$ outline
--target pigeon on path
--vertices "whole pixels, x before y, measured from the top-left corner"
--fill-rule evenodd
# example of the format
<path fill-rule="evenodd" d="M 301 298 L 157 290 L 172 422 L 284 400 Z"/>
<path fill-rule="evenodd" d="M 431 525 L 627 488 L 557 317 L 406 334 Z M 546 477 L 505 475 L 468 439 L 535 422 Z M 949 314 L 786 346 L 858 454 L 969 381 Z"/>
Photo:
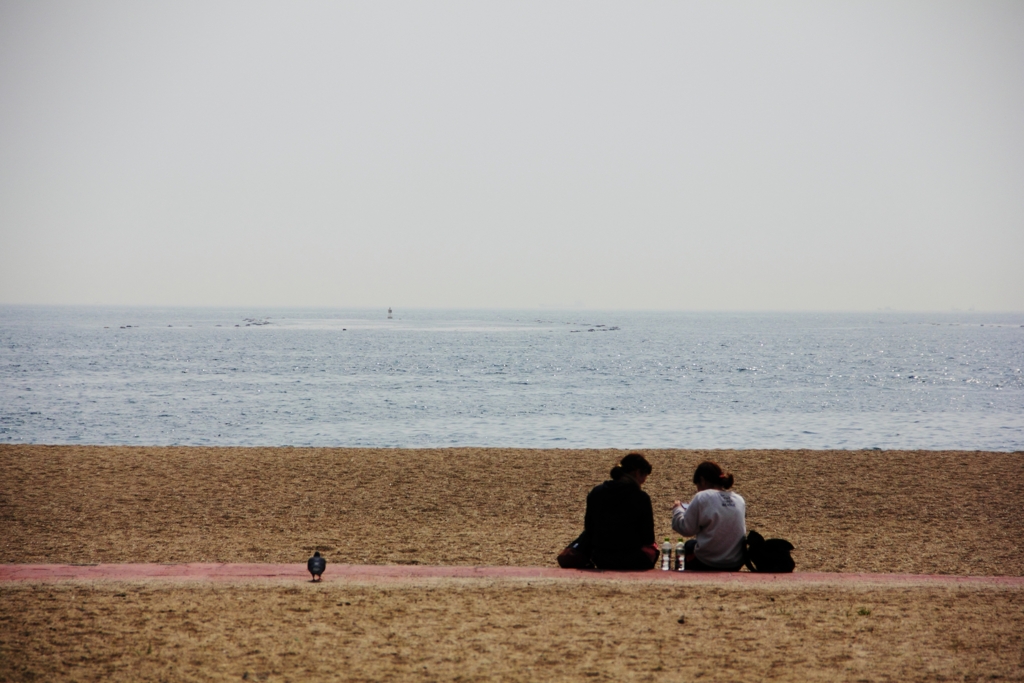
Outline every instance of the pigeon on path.
<path fill-rule="evenodd" d="M 311 573 L 313 582 L 319 581 L 326 567 L 326 561 L 317 550 L 312 557 L 307 560 L 307 570 Z"/>

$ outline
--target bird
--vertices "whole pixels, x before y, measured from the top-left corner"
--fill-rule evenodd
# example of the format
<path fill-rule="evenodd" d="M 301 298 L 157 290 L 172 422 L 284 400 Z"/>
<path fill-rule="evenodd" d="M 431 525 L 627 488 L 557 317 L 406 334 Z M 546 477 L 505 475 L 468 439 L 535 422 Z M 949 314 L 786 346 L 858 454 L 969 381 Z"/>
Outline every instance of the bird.
<path fill-rule="evenodd" d="M 326 567 L 326 560 L 321 556 L 319 551 L 316 551 L 312 557 L 307 560 L 307 569 L 311 573 L 313 582 L 321 580 L 322 575 Z"/>

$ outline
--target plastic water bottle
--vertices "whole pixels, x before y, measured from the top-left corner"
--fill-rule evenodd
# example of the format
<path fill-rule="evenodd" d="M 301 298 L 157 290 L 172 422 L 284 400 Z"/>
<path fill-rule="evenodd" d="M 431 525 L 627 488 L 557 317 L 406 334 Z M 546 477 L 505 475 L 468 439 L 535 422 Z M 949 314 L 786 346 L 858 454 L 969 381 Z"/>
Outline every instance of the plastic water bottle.
<path fill-rule="evenodd" d="M 679 538 L 675 547 L 676 557 L 675 567 L 676 571 L 685 571 L 685 548 L 683 539 Z"/>
<path fill-rule="evenodd" d="M 666 537 L 661 547 L 661 567 L 663 571 L 669 571 L 671 566 L 672 545 L 669 538 Z"/>

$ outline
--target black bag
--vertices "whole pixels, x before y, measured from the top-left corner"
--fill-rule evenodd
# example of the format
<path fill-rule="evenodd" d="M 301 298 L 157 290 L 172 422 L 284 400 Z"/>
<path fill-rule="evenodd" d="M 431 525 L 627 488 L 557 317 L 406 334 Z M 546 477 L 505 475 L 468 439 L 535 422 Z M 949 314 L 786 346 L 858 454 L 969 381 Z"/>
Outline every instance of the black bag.
<path fill-rule="evenodd" d="M 783 539 L 766 539 L 756 531 L 750 531 L 746 538 L 745 564 L 750 571 L 765 573 L 792 573 L 795 567 L 795 563 L 790 554 L 794 547 L 791 543 Z"/>

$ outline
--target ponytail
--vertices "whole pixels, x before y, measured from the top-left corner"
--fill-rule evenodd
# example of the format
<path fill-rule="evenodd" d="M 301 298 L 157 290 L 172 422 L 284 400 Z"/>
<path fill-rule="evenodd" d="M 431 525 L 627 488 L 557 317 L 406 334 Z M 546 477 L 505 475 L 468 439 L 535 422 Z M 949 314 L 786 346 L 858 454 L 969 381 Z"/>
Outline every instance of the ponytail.
<path fill-rule="evenodd" d="M 718 464 L 712 461 L 703 461 L 698 466 L 693 477 L 693 482 L 696 486 L 702 477 L 711 486 L 727 490 L 733 486 L 734 478 L 732 474 L 724 471 Z"/>

